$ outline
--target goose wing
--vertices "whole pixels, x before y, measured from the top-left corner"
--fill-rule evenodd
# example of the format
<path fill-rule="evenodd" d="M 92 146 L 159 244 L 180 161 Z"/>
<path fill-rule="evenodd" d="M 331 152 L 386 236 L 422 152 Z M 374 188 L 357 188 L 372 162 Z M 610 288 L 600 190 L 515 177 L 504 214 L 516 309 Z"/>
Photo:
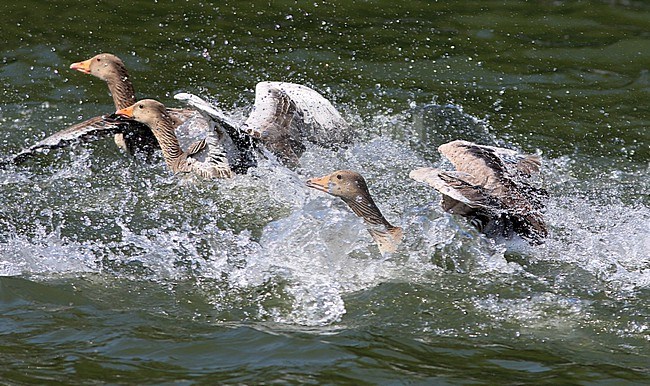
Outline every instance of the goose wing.
<path fill-rule="evenodd" d="M 298 164 L 298 159 L 304 150 L 304 146 L 302 142 L 302 133 L 305 123 L 302 112 L 288 94 L 274 82 L 262 82 L 257 84 L 254 106 L 249 116 L 243 125 L 242 130 L 252 137 L 258 139 L 285 164 L 294 166 Z"/>
<path fill-rule="evenodd" d="M 523 155 L 513 150 L 489 146 L 481 145 L 466 141 L 457 140 L 442 145 L 438 148 L 439 152 L 452 162 L 456 170 L 489 180 L 501 181 L 505 178 L 522 177 L 529 177 L 534 174 L 539 172 L 541 161 L 540 157 L 535 155 Z"/>
<path fill-rule="evenodd" d="M 16 164 L 20 164 L 39 152 L 49 149 L 64 147 L 71 143 L 91 140 L 108 136 L 113 134 L 125 132 L 132 125 L 143 125 L 135 122 L 118 121 L 110 119 L 104 116 L 97 116 L 66 128 L 51 135 L 31 146 L 23 150 L 11 158 L 10 161 Z"/>
<path fill-rule="evenodd" d="M 491 211 L 491 216 L 500 213 L 498 217 L 501 223 L 510 227 L 518 234 L 533 244 L 541 243 L 548 233 L 542 214 L 548 194 L 545 190 L 532 186 L 526 179 L 539 172 L 541 165 L 540 157 L 533 155 L 524 155 L 509 149 L 479 145 L 465 141 L 454 141 L 439 146 L 439 151 L 450 160 L 457 170 L 473 175 L 473 180 L 489 191 L 494 203 L 493 208 L 497 208 L 498 212 Z"/>
<path fill-rule="evenodd" d="M 263 82 L 257 85 L 256 92 L 256 97 L 270 89 L 278 89 L 287 95 L 295 103 L 296 107 L 301 113 L 302 123 L 302 135 L 309 141 L 325 147 L 334 147 L 340 144 L 351 142 L 352 138 L 352 133 L 347 122 L 343 118 L 339 112 L 332 104 L 332 103 L 316 91 L 306 86 L 292 83 L 280 82 Z"/>
<path fill-rule="evenodd" d="M 469 208 L 461 212 L 467 212 L 471 208 L 489 208 L 495 209 L 501 206 L 497 200 L 483 187 L 472 183 L 473 176 L 463 172 L 444 171 L 438 169 L 425 167 L 414 170 L 409 173 L 409 177 L 417 181 L 425 183 L 429 185 L 441 193 L 443 196 L 444 209 L 448 210 L 461 204 Z M 458 213 L 458 209 L 454 212 Z"/>
<path fill-rule="evenodd" d="M 456 172 L 444 171 L 432 168 L 420 168 L 410 172 L 409 176 L 416 181 L 427 183 L 442 194 L 442 207 L 445 211 L 467 217 L 473 225 L 483 232 L 508 236 L 508 232 L 513 231 L 534 245 L 542 243 L 548 232 L 540 211 L 543 203 L 521 194 L 505 199 L 497 197 L 480 185 L 474 185 L 471 181 L 475 177 L 463 172 Z"/>
<path fill-rule="evenodd" d="M 187 119 L 185 125 L 192 125 L 197 126 L 205 130 L 205 138 L 190 145 L 187 149 L 187 164 L 193 172 L 205 178 L 230 178 L 233 174 L 228 158 L 227 151 L 224 145 L 229 139 L 222 125 L 234 126 L 228 117 L 219 109 L 196 95 L 188 93 L 179 93 L 173 96 L 176 99 L 182 101 L 195 109 L 203 116 L 203 120 L 197 123 Z"/>
<path fill-rule="evenodd" d="M 230 178 L 234 175 L 228 159 L 227 151 L 224 144 L 228 138 L 223 129 L 218 123 L 211 121 L 209 124 L 209 129 L 205 138 L 202 142 L 203 146 L 201 149 L 190 149 L 187 153 L 187 158 L 188 164 L 193 172 L 205 178 Z"/>
<path fill-rule="evenodd" d="M 531 176 L 539 173 L 541 166 L 541 157 L 537 155 L 522 154 L 510 149 L 486 146 L 486 148 L 492 151 L 503 163 L 510 174 L 525 177 L 531 177 Z"/>
<path fill-rule="evenodd" d="M 351 136 L 348 129 L 348 125 L 331 103 L 320 94 L 311 88 L 301 85 L 283 82 L 259 82 L 256 87 L 255 101 L 253 109 L 243 126 L 243 130 L 254 138 L 260 138 L 267 148 L 287 164 L 296 165 L 305 148 L 303 139 L 320 145 L 331 146 L 344 142 L 348 142 Z"/>
<path fill-rule="evenodd" d="M 255 148 L 255 144 L 248 135 L 238 129 L 239 125 L 229 117 L 220 109 L 216 106 L 196 95 L 189 93 L 179 93 L 173 96 L 176 99 L 182 101 L 193 108 L 201 114 L 204 120 L 200 124 L 204 132 L 211 132 L 214 130 L 220 131 L 219 137 L 221 142 L 222 147 L 229 160 L 230 167 L 238 173 L 245 173 L 247 169 L 256 165 Z M 187 152 L 191 154 L 198 153 L 206 146 L 205 139 L 189 146 Z"/>

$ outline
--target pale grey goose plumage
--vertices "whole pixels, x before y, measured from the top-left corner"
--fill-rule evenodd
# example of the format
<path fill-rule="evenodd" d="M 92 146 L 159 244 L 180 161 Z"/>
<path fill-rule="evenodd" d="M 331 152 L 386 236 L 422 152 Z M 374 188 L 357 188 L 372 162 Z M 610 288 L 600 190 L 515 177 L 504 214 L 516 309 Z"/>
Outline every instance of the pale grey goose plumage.
<path fill-rule="evenodd" d="M 334 146 L 350 141 L 351 135 L 348 124 L 332 104 L 318 92 L 306 86 L 287 82 L 274 82 L 266 81 L 256 84 L 255 100 L 252 110 L 243 124 L 238 124 L 230 119 L 217 107 L 195 95 L 187 93 L 176 94 L 175 98 L 183 101 L 219 122 L 230 132 L 232 128 L 241 133 L 242 132 L 259 141 L 281 161 L 286 165 L 294 166 L 299 163 L 299 158 L 305 149 L 304 140 L 328 147 Z"/>

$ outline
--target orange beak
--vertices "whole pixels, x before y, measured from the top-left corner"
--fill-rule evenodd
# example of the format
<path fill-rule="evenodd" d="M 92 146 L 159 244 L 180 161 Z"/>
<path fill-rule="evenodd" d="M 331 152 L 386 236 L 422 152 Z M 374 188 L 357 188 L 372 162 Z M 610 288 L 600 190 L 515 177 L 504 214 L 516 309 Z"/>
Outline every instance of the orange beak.
<path fill-rule="evenodd" d="M 330 181 L 330 175 L 314 178 L 309 179 L 306 183 L 307 186 L 326 193 L 329 193 Z"/>
<path fill-rule="evenodd" d="M 131 106 L 127 107 L 116 111 L 115 114 L 124 117 L 129 118 L 133 118 L 133 112 L 135 104 Z"/>
<path fill-rule="evenodd" d="M 91 73 L 90 68 L 90 66 L 92 59 L 91 59 L 86 60 L 81 62 L 77 62 L 70 65 L 70 68 L 81 72 L 86 74 L 90 74 Z"/>

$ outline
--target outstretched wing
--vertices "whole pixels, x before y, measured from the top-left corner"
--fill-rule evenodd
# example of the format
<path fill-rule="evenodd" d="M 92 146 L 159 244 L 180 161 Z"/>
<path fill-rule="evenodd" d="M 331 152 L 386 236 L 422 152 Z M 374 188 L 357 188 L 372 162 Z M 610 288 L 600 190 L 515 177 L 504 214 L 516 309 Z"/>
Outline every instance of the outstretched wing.
<path fill-rule="evenodd" d="M 48 149 L 59 148 L 64 147 L 72 143 L 91 140 L 126 131 L 133 122 L 111 120 L 104 116 L 97 116 L 69 127 L 53 134 L 40 141 L 10 158 L 8 162 L 19 164 L 25 161 L 34 155 Z"/>
<path fill-rule="evenodd" d="M 259 82 L 256 87 L 255 104 L 243 127 L 244 131 L 256 138 L 260 138 L 267 148 L 288 164 L 297 164 L 299 156 L 304 152 L 305 146 L 303 142 L 305 140 L 324 146 L 331 147 L 351 140 L 351 134 L 345 121 L 331 103 L 315 90 L 305 86 L 291 83 L 279 82 Z"/>
<path fill-rule="evenodd" d="M 301 117 L 303 121 L 302 136 L 309 141 L 325 147 L 335 147 L 338 145 L 351 142 L 353 136 L 348 124 L 331 102 L 316 91 L 306 86 L 292 83 L 278 82 L 263 82 L 257 85 L 256 97 L 261 92 L 269 88 L 277 88 L 287 95 L 295 103 L 296 107 L 301 113 Z"/>
<path fill-rule="evenodd" d="M 444 171 L 438 169 L 425 167 L 414 170 L 409 173 L 409 177 L 417 181 L 425 183 L 431 186 L 443 195 L 444 210 L 448 211 L 460 204 L 472 208 L 478 208 L 495 209 L 500 206 L 497 200 L 493 197 L 482 186 L 476 185 L 471 182 L 472 176 L 463 172 Z M 460 212 L 465 212 L 469 209 L 465 209 Z M 453 212 L 458 213 L 458 209 Z"/>
<path fill-rule="evenodd" d="M 177 93 L 174 98 L 183 102 L 192 107 L 202 115 L 206 122 L 202 123 L 204 131 L 208 130 L 212 130 L 211 122 L 224 130 L 228 138 L 224 138 L 223 146 L 229 158 L 230 167 L 239 173 L 245 173 L 247 169 L 256 165 L 255 146 L 250 136 L 239 129 L 239 124 L 234 121 L 230 118 L 219 108 L 196 95 L 188 93 Z M 195 154 L 201 151 L 205 146 L 205 139 L 189 146 L 187 152 L 191 154 Z M 177 131 L 183 128 L 184 124 Z"/>

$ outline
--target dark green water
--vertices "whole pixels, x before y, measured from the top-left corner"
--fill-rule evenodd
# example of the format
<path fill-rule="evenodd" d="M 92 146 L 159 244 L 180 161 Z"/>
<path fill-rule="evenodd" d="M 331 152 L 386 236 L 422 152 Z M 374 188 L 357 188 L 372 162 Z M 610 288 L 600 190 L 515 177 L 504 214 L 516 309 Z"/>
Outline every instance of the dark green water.
<path fill-rule="evenodd" d="M 650 4 L 635 1 L 525 2 L 286 2 L 127 2 L 25 1 L 14 5 L 2 4 L 1 49 L 0 154 L 10 154 L 80 119 L 113 111 L 104 82 L 68 69 L 70 64 L 102 52 L 117 53 L 128 65 L 138 94 L 173 105 L 176 91 L 194 92 L 216 100 L 224 110 L 243 115 L 252 102 L 255 83 L 268 79 L 306 83 L 332 100 L 358 132 L 356 143 L 343 151 L 309 148 L 296 172 L 269 162 L 229 182 L 184 181 L 168 174 L 161 159 L 152 165 L 124 157 L 108 139 L 44 155 L 21 167 L 0 170 L 0 383 L 216 384 L 650 384 L 650 108 Z M 437 194 L 407 178 L 411 168 L 442 164 L 436 146 L 451 139 L 463 139 L 539 153 L 545 160 L 541 183 L 551 194 L 546 215 L 552 233 L 544 246 L 510 252 L 477 234 L 469 225 L 440 211 Z M 305 179 L 342 167 L 362 171 L 387 218 L 406 229 L 405 248 L 390 259 L 382 259 L 359 220 L 339 201 L 304 187 Z"/>

